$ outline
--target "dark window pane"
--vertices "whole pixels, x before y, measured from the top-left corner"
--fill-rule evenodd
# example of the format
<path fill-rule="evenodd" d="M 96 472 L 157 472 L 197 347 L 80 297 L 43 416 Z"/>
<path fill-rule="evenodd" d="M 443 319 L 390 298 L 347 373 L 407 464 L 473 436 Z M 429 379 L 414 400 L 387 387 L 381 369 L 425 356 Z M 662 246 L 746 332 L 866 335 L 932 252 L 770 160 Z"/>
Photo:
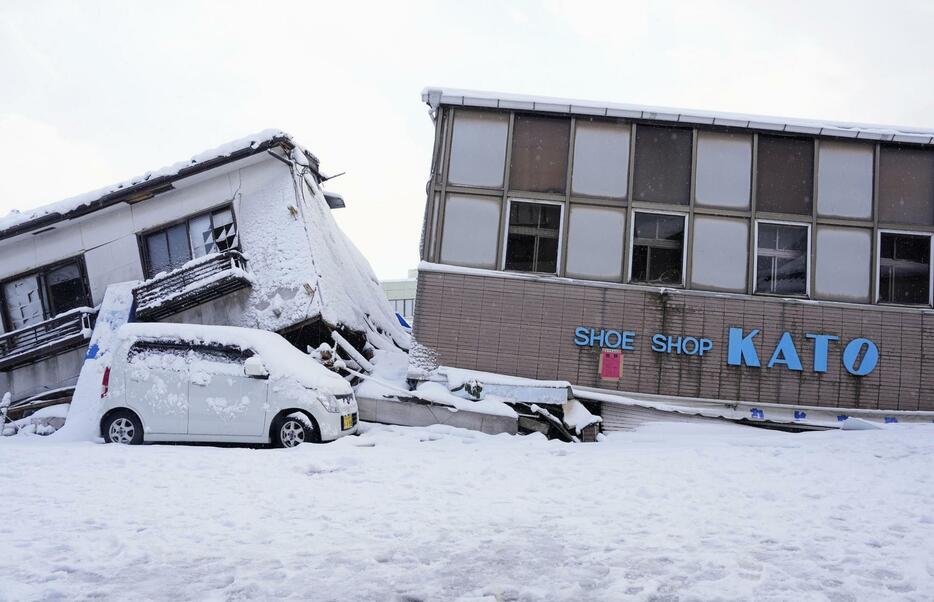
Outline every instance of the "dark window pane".
<path fill-rule="evenodd" d="M 664 284 L 680 284 L 682 280 L 684 222 L 683 216 L 645 213 L 636 212 L 634 222 L 633 253 L 631 280 L 635 282 L 642 282 Z"/>
<path fill-rule="evenodd" d="M 879 179 L 879 220 L 888 223 L 923 225 L 934 225 L 934 151 L 894 146 L 882 146 L 880 156 Z"/>
<path fill-rule="evenodd" d="M 679 284 L 681 280 L 682 256 L 681 249 L 665 248 L 650 248 L 649 251 L 651 257 L 648 281 L 668 284 Z"/>
<path fill-rule="evenodd" d="M 644 245 L 634 245 L 633 249 L 632 270 L 632 281 L 644 282 L 649 280 L 647 271 L 648 267 L 648 255 L 649 247 Z"/>
<path fill-rule="evenodd" d="M 756 293 L 762 293 L 799 295 L 807 293 L 808 231 L 806 226 L 760 223 L 758 229 L 756 267 Z"/>
<path fill-rule="evenodd" d="M 929 304 L 930 265 L 930 240 L 929 236 L 882 233 L 880 237 L 880 301 L 892 303 L 915 304 Z"/>
<path fill-rule="evenodd" d="M 510 216 L 505 269 L 510 270 L 555 273 L 557 269 L 557 264 L 561 207 L 556 205 L 521 202 L 511 202 L 510 207 Z"/>
<path fill-rule="evenodd" d="M 687 205 L 690 197 L 692 153 L 692 131 L 688 129 L 647 126 L 637 126 L 635 157 L 634 198 L 638 200 Z"/>
<path fill-rule="evenodd" d="M 554 193 L 564 193 L 566 189 L 567 167 L 570 133 L 570 120 L 517 115 L 514 127 L 510 177 L 510 187 L 514 190 Z"/>
<path fill-rule="evenodd" d="M 535 251 L 534 252 L 536 240 L 534 236 L 515 234 L 511 233 L 508 237 L 507 244 L 507 255 L 505 268 L 508 270 L 525 271 L 533 271 Z"/>
<path fill-rule="evenodd" d="M 149 235 L 146 239 L 147 253 L 149 265 L 149 276 L 152 276 L 167 269 L 171 265 L 171 261 L 168 247 L 166 233 L 163 231 Z"/>
<path fill-rule="evenodd" d="M 556 236 L 551 238 L 540 238 L 536 258 L 536 266 L 535 271 L 540 272 L 554 273 L 557 271 L 558 239 Z"/>
<path fill-rule="evenodd" d="M 171 270 L 181 266 L 192 258 L 187 224 L 183 223 L 158 232 L 152 233 L 146 237 L 146 243 L 149 266 L 149 272 L 146 276 L 151 277 L 161 272 Z"/>
<path fill-rule="evenodd" d="M 50 300 L 50 314 L 56 315 L 78 307 L 89 305 L 83 281 L 79 267 L 75 264 L 70 264 L 50 270 L 46 276 L 46 285 L 48 289 Z"/>
<path fill-rule="evenodd" d="M 170 228 L 166 231 L 170 258 L 172 268 L 177 268 L 191 259 L 190 247 L 187 224 L 180 224 Z"/>
<path fill-rule="evenodd" d="M 758 211 L 809 215 L 812 211 L 814 155 L 814 145 L 813 140 L 775 136 L 759 135 L 757 166 L 757 192 L 756 207 Z"/>

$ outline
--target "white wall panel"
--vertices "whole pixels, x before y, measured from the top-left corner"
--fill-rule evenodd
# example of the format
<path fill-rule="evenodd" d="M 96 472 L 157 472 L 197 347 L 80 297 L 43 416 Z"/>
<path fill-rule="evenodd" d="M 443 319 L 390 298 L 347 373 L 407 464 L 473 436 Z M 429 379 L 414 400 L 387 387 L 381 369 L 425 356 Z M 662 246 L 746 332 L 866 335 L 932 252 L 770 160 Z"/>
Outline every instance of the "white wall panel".
<path fill-rule="evenodd" d="M 27 234 L 4 242 L 0 249 L 0 279 L 4 279 L 17 274 L 34 269 L 37 265 L 35 239 L 33 235 Z"/>
<path fill-rule="evenodd" d="M 113 242 L 102 245 L 85 253 L 87 272 L 93 303 L 98 304 L 103 300 L 103 296 L 107 286 L 114 283 L 142 279 L 143 274 L 136 235 L 129 234 Z"/>
<path fill-rule="evenodd" d="M 819 145 L 818 180 L 818 212 L 820 216 L 869 219 L 872 213 L 874 151 L 871 145 L 859 143 L 828 141 L 822 140 Z"/>
<path fill-rule="evenodd" d="M 816 245 L 815 297 L 820 299 L 869 302 L 870 297 L 871 257 L 871 243 L 872 235 L 870 229 L 819 226 L 817 230 Z"/>
<path fill-rule="evenodd" d="M 697 140 L 697 154 L 695 198 L 698 205 L 734 209 L 748 209 L 750 204 L 752 147 L 752 139 L 751 135 L 700 131 Z"/>
<path fill-rule="evenodd" d="M 501 199 L 494 197 L 459 195 L 449 195 L 445 206 L 441 250 L 441 262 L 466 266 L 490 268 L 495 267 L 499 228 Z"/>
<path fill-rule="evenodd" d="M 612 123 L 577 120 L 573 158 L 572 189 L 574 194 L 621 198 L 627 195 L 631 126 Z"/>
<path fill-rule="evenodd" d="M 571 205 L 569 224 L 566 271 L 569 276 L 602 280 L 620 280 L 622 276 L 622 260 L 625 225 L 625 212 L 621 210 L 580 205 Z"/>
<path fill-rule="evenodd" d="M 699 288 L 743 292 L 746 288 L 749 224 L 747 220 L 701 216 L 695 216 L 692 249 L 692 284 Z"/>
<path fill-rule="evenodd" d="M 96 212 L 84 218 L 80 223 L 84 249 L 91 249 L 118 239 L 134 232 L 131 208 L 122 204 L 108 209 Z"/>
<path fill-rule="evenodd" d="M 36 261 L 37 267 L 79 255 L 83 250 L 81 230 L 78 226 L 66 223 L 66 225 L 61 224 L 48 232 L 34 236 L 36 248 Z"/>
<path fill-rule="evenodd" d="M 455 184 L 491 187 L 502 187 L 503 183 L 508 127 L 508 116 L 500 113 L 456 110 L 454 116 L 454 123 L 448 179 L 450 183 Z"/>

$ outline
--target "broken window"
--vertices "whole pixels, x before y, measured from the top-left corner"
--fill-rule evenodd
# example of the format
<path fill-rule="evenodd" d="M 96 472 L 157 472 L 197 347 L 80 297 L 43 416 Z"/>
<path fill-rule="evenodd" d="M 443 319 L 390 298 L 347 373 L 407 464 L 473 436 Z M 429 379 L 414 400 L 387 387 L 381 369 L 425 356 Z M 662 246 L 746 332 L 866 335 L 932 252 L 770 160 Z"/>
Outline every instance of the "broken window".
<path fill-rule="evenodd" d="M 561 211 L 561 205 L 511 201 L 510 207 L 509 223 L 506 250 L 505 270 L 550 273 L 557 273 Z"/>
<path fill-rule="evenodd" d="M 631 278 L 632 282 L 667 284 L 681 284 L 683 273 L 683 257 L 685 222 L 685 215 L 676 215 L 636 212 L 634 219 Z"/>
<path fill-rule="evenodd" d="M 799 295 L 805 295 L 807 291 L 808 263 L 808 226 L 759 222 L 758 226 L 756 261 L 756 293 Z"/>
<path fill-rule="evenodd" d="M 38 323 L 75 308 L 91 305 L 88 288 L 83 275 L 83 270 L 77 259 L 68 262 L 44 268 L 34 273 L 3 283 L 2 291 L 7 323 L 11 331 Z"/>
<path fill-rule="evenodd" d="M 192 259 L 209 254 L 227 251 L 238 247 L 237 229 L 231 208 L 227 207 L 222 209 L 197 215 L 185 221 L 145 235 L 145 248 L 147 256 L 147 279 L 161 272 L 176 269 Z"/>
<path fill-rule="evenodd" d="M 886 303 L 917 304 L 930 304 L 930 252 L 931 236 L 881 232 L 880 237 L 879 287 L 879 301 Z"/>

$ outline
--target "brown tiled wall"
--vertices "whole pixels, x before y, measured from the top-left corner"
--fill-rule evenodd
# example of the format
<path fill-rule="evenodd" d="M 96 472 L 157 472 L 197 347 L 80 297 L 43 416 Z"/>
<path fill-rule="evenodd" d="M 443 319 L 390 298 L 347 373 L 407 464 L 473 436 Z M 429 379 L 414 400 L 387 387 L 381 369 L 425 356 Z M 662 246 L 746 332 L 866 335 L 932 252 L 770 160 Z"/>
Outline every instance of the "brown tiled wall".
<path fill-rule="evenodd" d="M 912 310 L 770 300 L 753 297 L 667 294 L 635 288 L 600 287 L 488 276 L 420 271 L 416 304 L 415 334 L 418 341 L 435 349 L 445 364 L 539 379 L 558 379 L 581 385 L 653 394 L 854 408 L 906 410 L 934 410 L 934 313 Z M 623 351 L 623 376 L 619 384 L 598 379 L 598 351 L 574 346 L 574 331 L 578 326 L 636 331 L 635 351 Z M 872 373 L 862 378 L 850 375 L 841 364 L 842 346 L 855 337 L 868 337 L 879 346 L 880 362 Z M 729 327 L 761 330 L 755 341 L 763 368 L 728 366 L 725 359 Z M 651 350 L 651 335 L 658 333 L 712 338 L 715 347 L 703 357 L 658 353 Z M 783 331 L 791 332 L 805 369 L 800 373 L 781 366 L 764 367 Z M 830 344 L 827 373 L 812 372 L 813 346 L 805 332 L 839 335 L 842 341 Z"/>

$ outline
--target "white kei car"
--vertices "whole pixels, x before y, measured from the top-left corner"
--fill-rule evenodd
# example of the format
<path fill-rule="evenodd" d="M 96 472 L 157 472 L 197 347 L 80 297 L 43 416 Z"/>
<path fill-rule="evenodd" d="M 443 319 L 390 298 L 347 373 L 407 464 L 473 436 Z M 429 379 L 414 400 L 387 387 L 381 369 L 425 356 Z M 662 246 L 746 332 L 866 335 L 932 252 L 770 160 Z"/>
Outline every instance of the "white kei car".
<path fill-rule="evenodd" d="M 129 444 L 148 442 L 205 442 L 268 443 L 292 448 L 306 441 L 326 442 L 357 431 L 357 404 L 349 383 L 288 343 L 282 336 L 266 331 L 234 327 L 160 323 L 132 323 L 119 328 L 118 339 L 102 380 L 101 433 L 106 442 Z"/>

